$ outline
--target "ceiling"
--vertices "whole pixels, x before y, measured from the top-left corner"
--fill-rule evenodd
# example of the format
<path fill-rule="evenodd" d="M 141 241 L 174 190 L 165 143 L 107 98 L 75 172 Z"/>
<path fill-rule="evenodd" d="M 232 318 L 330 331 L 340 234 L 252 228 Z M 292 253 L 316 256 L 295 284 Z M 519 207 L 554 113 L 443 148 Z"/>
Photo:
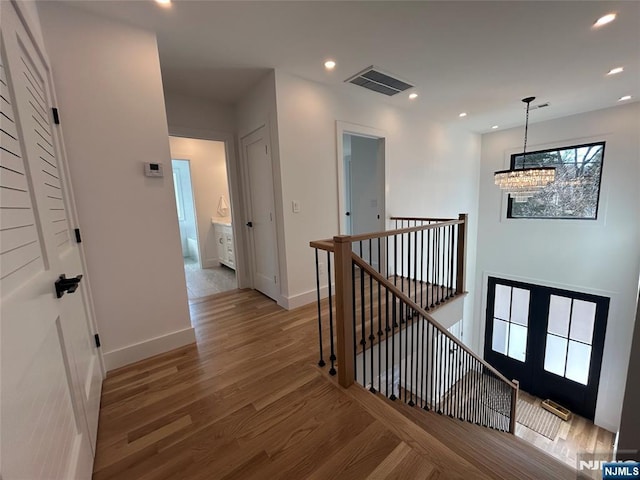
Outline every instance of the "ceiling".
<path fill-rule="evenodd" d="M 208 1 L 174 0 L 170 8 L 163 8 L 152 1 L 78 1 L 65 2 L 84 9 L 157 32 L 165 89 L 233 105 L 273 67 L 375 102 L 385 102 L 421 113 L 439 122 L 457 122 L 474 132 L 490 132 L 492 124 L 506 128 L 524 124 L 523 97 L 536 96 L 535 104 L 550 102 L 550 107 L 531 112 L 531 123 L 616 105 L 622 95 L 632 95 L 631 102 L 640 99 L 640 1 L 448 1 L 430 2 L 372 1 L 338 2 Z M 419 97 L 410 102 L 408 92 L 388 98 L 343 82 L 371 64 L 414 84 Z M 592 27 L 596 19 L 609 12 L 617 12 L 616 21 L 597 29 Z M 326 58 L 336 59 L 337 68 L 327 73 L 322 65 Z M 624 66 L 622 74 L 606 76 L 610 68 Z M 468 112 L 466 118 L 458 118 L 460 112 Z"/>

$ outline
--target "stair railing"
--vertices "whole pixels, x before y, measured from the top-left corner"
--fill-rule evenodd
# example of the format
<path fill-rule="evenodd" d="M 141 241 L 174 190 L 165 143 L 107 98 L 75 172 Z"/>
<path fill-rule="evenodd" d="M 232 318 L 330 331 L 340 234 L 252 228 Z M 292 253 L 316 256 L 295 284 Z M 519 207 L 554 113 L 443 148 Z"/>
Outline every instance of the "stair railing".
<path fill-rule="evenodd" d="M 392 217 L 399 229 L 356 236 L 337 236 L 330 240 L 310 242 L 315 249 L 320 353 L 319 366 L 325 366 L 323 335 L 329 334 L 329 374 L 337 374 L 340 385 L 347 388 L 356 381 L 374 392 L 380 392 L 392 400 L 400 399 L 411 405 L 492 428 L 515 433 L 515 415 L 518 387 L 467 347 L 434 319 L 429 312 L 464 292 L 464 264 L 467 216 L 461 214 L 459 220 Z M 326 251 L 327 299 L 322 302 L 320 273 L 324 265 L 318 251 Z M 329 318 L 327 333 L 323 318 Z"/>

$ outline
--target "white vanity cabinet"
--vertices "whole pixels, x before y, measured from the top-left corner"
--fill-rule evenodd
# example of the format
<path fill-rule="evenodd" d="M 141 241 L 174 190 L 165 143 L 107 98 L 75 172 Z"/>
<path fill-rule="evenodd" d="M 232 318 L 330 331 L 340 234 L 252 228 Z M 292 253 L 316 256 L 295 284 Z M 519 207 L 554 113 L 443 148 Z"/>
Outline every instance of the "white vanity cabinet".
<path fill-rule="evenodd" d="M 218 259 L 220 263 L 230 268 L 235 270 L 235 258 L 232 225 L 228 223 L 214 222 L 213 223 L 218 255 Z"/>

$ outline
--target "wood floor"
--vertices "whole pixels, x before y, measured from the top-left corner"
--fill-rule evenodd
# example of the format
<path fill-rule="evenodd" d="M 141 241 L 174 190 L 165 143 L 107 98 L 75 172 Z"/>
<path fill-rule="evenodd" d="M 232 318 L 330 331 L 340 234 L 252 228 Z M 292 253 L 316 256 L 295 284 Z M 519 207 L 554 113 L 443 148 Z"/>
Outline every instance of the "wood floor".
<path fill-rule="evenodd" d="M 566 422 L 562 422 L 559 432 L 555 439 L 551 440 L 520 424 L 516 424 L 516 435 L 558 459 L 573 467 L 577 466 L 577 454 L 585 452 L 612 452 L 615 439 L 615 434 L 597 426 L 590 421 L 574 414 L 572 419 Z M 520 397 L 538 406 L 542 400 L 521 391 Z"/>
<path fill-rule="evenodd" d="M 317 325 L 315 304 L 287 312 L 255 291 L 233 291 L 191 305 L 198 343 L 109 373 L 104 383 L 94 473 L 94 479 L 326 479 L 492 479 L 576 479 L 576 472 L 515 437 L 433 414 L 426 416 L 432 424 L 420 427 L 379 395 L 373 395 L 357 385 L 344 390 L 317 367 Z"/>

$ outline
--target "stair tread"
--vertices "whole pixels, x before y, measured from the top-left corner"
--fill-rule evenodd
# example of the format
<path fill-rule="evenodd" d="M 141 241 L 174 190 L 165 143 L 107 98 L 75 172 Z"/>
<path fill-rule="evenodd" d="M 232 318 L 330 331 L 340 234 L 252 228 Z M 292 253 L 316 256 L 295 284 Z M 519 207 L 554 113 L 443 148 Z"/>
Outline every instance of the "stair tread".
<path fill-rule="evenodd" d="M 392 401 L 379 394 L 372 395 L 357 384 L 348 391 L 362 390 L 357 399 L 366 406 L 375 402 L 383 404 L 396 414 L 388 416 L 406 428 L 406 422 L 426 433 L 429 437 L 422 437 L 414 432 L 413 437 L 416 442 L 424 442 L 424 448 L 432 448 L 434 439 L 480 471 L 484 477 L 510 480 L 515 478 L 537 480 L 547 479 L 552 480 L 576 480 L 577 471 L 557 460 L 523 440 L 508 433 L 501 432 L 432 412 L 410 406 L 400 401 Z M 382 408 L 378 407 L 378 415 Z"/>

